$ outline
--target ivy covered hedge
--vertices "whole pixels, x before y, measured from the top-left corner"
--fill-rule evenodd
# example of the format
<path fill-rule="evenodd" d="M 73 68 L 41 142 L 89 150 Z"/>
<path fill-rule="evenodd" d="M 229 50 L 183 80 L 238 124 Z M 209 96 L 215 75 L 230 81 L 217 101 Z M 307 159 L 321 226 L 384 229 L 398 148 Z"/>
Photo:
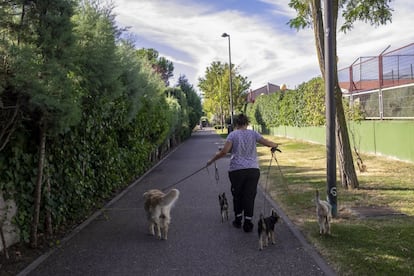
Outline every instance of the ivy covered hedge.
<path fill-rule="evenodd" d="M 254 104 L 249 103 L 246 108 L 246 113 L 250 119 L 252 125 L 259 125 L 266 128 L 282 126 L 293 126 L 297 127 L 316 126 L 321 126 L 325 124 L 325 89 L 323 79 L 318 77 L 303 83 L 295 90 L 288 90 L 268 95 L 262 95 L 255 99 Z M 358 105 L 354 105 L 352 109 L 349 107 L 349 103 L 344 100 L 344 108 L 348 118 L 354 120 L 360 120 L 365 117 Z"/>
<path fill-rule="evenodd" d="M 51 235 L 61 229 L 83 220 L 106 201 L 141 175 L 172 148 L 189 136 L 201 116 L 201 102 L 191 85 L 181 76 L 175 89 L 166 87 L 165 82 L 152 64 L 138 53 L 131 41 L 121 39 L 121 30 L 116 27 L 111 7 L 100 6 L 94 1 L 82 1 L 82 6 L 76 6 L 74 1 L 63 0 L 59 1 L 38 1 L 38 5 L 29 6 L 17 5 L 12 1 L 5 6 L 1 18 L 0 54 L 4 58 L 0 70 L 0 106 L 2 127 L 0 131 L 0 191 L 3 196 L 16 202 L 19 211 L 13 221 L 20 230 L 21 240 L 36 245 L 39 234 Z M 24 22 L 15 33 L 3 26 L 11 26 L 20 21 Z"/>

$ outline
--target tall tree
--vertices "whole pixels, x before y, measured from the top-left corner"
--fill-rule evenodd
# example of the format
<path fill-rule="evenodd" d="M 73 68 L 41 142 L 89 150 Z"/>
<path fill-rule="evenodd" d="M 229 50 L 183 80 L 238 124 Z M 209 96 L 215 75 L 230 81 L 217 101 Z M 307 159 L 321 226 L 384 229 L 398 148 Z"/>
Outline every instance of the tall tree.
<path fill-rule="evenodd" d="M 214 116 L 219 122 L 217 123 L 223 124 L 224 114 L 229 114 L 229 100 L 228 93 L 225 93 L 223 86 L 224 82 L 228 82 L 228 78 L 224 81 L 224 64 L 218 61 L 214 62 L 208 67 L 206 69 L 204 78 L 199 78 L 199 82 L 198 86 L 202 92 L 204 97 L 203 106 L 204 111 L 210 116 Z"/>
<path fill-rule="evenodd" d="M 190 127 L 189 112 L 187 96 L 186 95 L 179 86 L 173 88 L 171 87 L 166 89 L 165 94 L 166 92 L 167 98 L 173 97 L 172 98 L 176 99 L 180 107 L 178 111 L 179 111 L 179 122 L 180 126 L 177 129 L 179 141 L 186 138 L 191 134 L 192 128 Z"/>
<path fill-rule="evenodd" d="M 152 48 L 147 49 L 143 48 L 137 51 L 137 55 L 145 58 L 149 61 L 152 66 L 153 70 L 160 75 L 166 86 L 169 86 L 169 80 L 173 75 L 174 67 L 173 63 L 164 57 L 160 57 L 158 51 Z"/>
<path fill-rule="evenodd" d="M 0 55 L 3 61 L 0 65 L 0 152 L 5 148 L 17 125 L 19 116 L 20 115 L 18 99 L 17 97 L 12 97 L 13 93 L 8 88 L 8 81 L 12 72 L 10 71 L 11 63 L 10 52 L 14 40 L 17 42 L 16 36 L 11 35 L 17 33 L 10 30 L 17 25 L 14 23 L 12 3 L 8 2 L 2 2 L 0 5 L 0 33 L 4 34 L 0 38 Z"/>
<path fill-rule="evenodd" d="M 37 229 L 39 222 L 43 177 L 43 170 L 45 163 L 46 135 L 55 135 L 66 130 L 69 126 L 79 121 L 80 117 L 80 107 L 77 102 L 79 97 L 78 91 L 75 87 L 75 82 L 71 77 L 71 69 L 73 69 L 72 48 L 74 40 L 72 29 L 71 17 L 73 14 L 74 3 L 70 0 L 60 1 L 56 0 L 50 1 L 42 0 L 44 1 L 37 1 L 36 5 L 31 6 L 28 16 L 32 21 L 32 26 L 35 31 L 34 45 L 39 57 L 38 77 L 36 78 L 37 86 L 31 96 L 29 108 L 32 120 L 37 125 L 38 139 L 39 143 L 38 150 L 39 151 L 37 177 L 35 192 L 34 212 L 31 229 L 31 245 L 37 248 Z"/>
<path fill-rule="evenodd" d="M 204 95 L 203 109 L 208 115 L 213 115 L 217 118 L 220 118 L 222 112 L 228 117 L 230 117 L 230 99 L 229 68 L 227 63 L 223 64 L 218 61 L 213 61 L 210 66 L 206 68 L 205 75 L 203 78 L 199 78 L 199 82 L 198 86 Z M 246 77 L 241 76 L 238 72 L 237 68 L 232 68 L 232 90 L 233 106 L 234 112 L 241 112 L 246 102 L 246 92 L 249 88 L 251 83 Z"/>
<path fill-rule="evenodd" d="M 333 46 L 335 57 L 337 52 L 336 34 L 337 30 L 338 15 L 341 9 L 344 22 L 339 30 L 345 32 L 351 30 L 355 21 L 361 20 L 377 26 L 391 21 L 391 9 L 388 4 L 392 0 L 360 0 L 356 1 L 352 0 L 332 0 L 334 26 L 332 32 L 334 44 Z M 334 76 L 336 117 L 336 131 L 337 153 L 339 164 L 341 183 L 344 188 L 358 188 L 359 184 L 356 173 L 351 150 L 343 104 L 342 103 L 342 93 L 338 83 L 337 64 L 334 62 Z M 325 80 L 325 48 L 324 50 L 325 29 L 322 12 L 323 12 L 323 0 L 291 0 L 289 6 L 297 11 L 297 17 L 289 21 L 290 26 L 299 29 L 312 26 L 314 34 L 316 50 L 320 69 L 323 77 Z"/>
<path fill-rule="evenodd" d="M 33 140 L 38 142 L 38 165 L 36 181 L 34 189 L 34 199 L 33 214 L 30 239 L 33 247 L 37 247 L 37 231 L 39 220 L 43 178 L 43 170 L 45 162 L 45 152 L 47 137 L 64 131 L 70 126 L 77 123 L 80 117 L 80 109 L 78 104 L 79 92 L 76 88 L 76 82 L 73 78 L 73 68 L 72 51 L 73 41 L 71 17 L 73 13 L 74 2 L 70 0 L 41 0 L 37 1 L 6 1 L 1 4 L 2 9 L 1 13 L 2 17 L 0 23 L 2 36 L 1 43 L 5 65 L 1 70 L 2 81 L 1 90 L 1 102 L 6 103 L 6 107 L 14 106 L 27 123 L 26 127 L 35 135 Z M 16 117 L 12 111 L 9 116 L 13 121 Z M 14 126 L 9 126 L 6 130 L 10 133 Z"/>
<path fill-rule="evenodd" d="M 190 129 L 193 129 L 199 122 L 202 115 L 202 111 L 201 100 L 199 96 L 197 94 L 193 86 L 189 83 L 187 78 L 183 75 L 182 74 L 179 78 L 177 86 L 179 86 L 186 96 L 188 111 L 188 115 L 189 119 Z"/>

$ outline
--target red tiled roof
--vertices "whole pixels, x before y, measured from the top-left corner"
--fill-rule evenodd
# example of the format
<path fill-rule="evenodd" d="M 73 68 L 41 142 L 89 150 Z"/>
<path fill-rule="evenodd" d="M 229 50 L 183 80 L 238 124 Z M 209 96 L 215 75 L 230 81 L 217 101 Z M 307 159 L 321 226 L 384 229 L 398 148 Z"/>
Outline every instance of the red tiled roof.
<path fill-rule="evenodd" d="M 281 91 L 281 90 L 280 86 L 270 83 L 268 83 L 262 87 L 259 88 L 254 90 L 250 90 L 247 95 L 247 102 L 249 102 L 253 103 L 257 97 L 263 94 L 264 95 L 266 95 L 271 94 L 276 92 Z"/>

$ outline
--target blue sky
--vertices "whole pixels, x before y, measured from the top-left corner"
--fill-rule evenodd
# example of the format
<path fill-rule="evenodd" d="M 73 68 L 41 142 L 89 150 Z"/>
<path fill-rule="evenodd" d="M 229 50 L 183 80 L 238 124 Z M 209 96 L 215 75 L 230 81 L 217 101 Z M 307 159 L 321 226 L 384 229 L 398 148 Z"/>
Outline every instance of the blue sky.
<path fill-rule="evenodd" d="M 203 77 L 206 69 L 213 61 L 228 62 L 228 39 L 220 37 L 223 32 L 230 34 L 232 63 L 238 68 L 238 72 L 252 82 L 251 88 L 255 89 L 265 85 L 269 82 L 279 85 L 285 84 L 290 88 L 294 88 L 298 85 L 320 75 L 314 44 L 313 32 L 310 28 L 299 31 L 289 28 L 288 21 L 295 16 L 295 11 L 288 6 L 289 0 L 117 0 L 113 0 L 117 24 L 121 27 L 129 27 L 128 34 L 135 39 L 136 48 L 154 48 L 162 55 L 174 63 L 174 78 L 170 81 L 174 85 L 180 75 L 185 75 L 189 81 L 197 90 L 198 78 Z M 392 2 L 390 6 L 394 9 L 393 21 L 385 26 L 374 27 L 359 21 L 352 31 L 346 34 L 338 33 L 338 67 L 343 68 L 349 66 L 360 56 L 376 56 L 391 44 L 390 51 L 414 42 L 414 33 L 411 28 L 413 22 L 414 0 L 398 0 Z"/>

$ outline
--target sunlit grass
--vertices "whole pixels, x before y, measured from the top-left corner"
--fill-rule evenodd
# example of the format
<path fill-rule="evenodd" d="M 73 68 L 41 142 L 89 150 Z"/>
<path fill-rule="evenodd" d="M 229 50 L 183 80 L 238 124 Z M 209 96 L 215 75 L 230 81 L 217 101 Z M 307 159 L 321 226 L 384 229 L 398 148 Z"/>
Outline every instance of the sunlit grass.
<path fill-rule="evenodd" d="M 281 207 L 307 238 L 335 268 L 339 275 L 414 275 L 413 261 L 414 253 L 414 164 L 371 155 L 362 155 L 362 159 L 367 167 L 367 172 L 362 173 L 357 171 L 360 187 L 356 190 L 344 190 L 338 178 L 337 184 L 338 192 L 338 216 L 333 220 L 331 236 L 320 236 L 315 213 L 315 209 L 313 200 L 316 188 L 326 195 L 326 150 L 325 146 L 308 143 L 276 137 L 266 136 L 270 139 L 282 144 L 280 148 L 283 152 L 276 155 L 278 164 L 274 159 L 269 171 L 271 153 L 267 147 L 258 147 L 262 175 L 261 184 Z M 360 218 L 350 211 L 354 206 L 381 206 L 388 207 L 404 214 L 400 216 L 392 216 L 377 218 Z"/>
<path fill-rule="evenodd" d="M 326 150 L 325 146 L 277 137 L 267 136 L 265 137 L 281 144 L 282 153 L 277 153 L 275 160 L 270 161 L 271 155 L 269 148 L 258 146 L 258 153 L 262 174 L 260 183 L 303 233 L 306 238 L 311 242 L 336 270 L 339 275 L 414 275 L 413 259 L 414 255 L 414 164 L 376 156 L 362 154 L 362 158 L 368 170 L 362 173 L 357 171 L 360 188 L 355 190 L 344 190 L 338 178 L 337 184 L 338 192 L 338 215 L 332 222 L 332 236 L 320 236 L 315 213 L 315 208 L 313 200 L 316 188 L 322 193 L 326 191 Z M 351 208 L 360 206 L 386 206 L 405 215 L 377 218 L 360 218 L 351 212 Z M 228 135 L 224 130 L 220 135 L 224 138 Z"/>

